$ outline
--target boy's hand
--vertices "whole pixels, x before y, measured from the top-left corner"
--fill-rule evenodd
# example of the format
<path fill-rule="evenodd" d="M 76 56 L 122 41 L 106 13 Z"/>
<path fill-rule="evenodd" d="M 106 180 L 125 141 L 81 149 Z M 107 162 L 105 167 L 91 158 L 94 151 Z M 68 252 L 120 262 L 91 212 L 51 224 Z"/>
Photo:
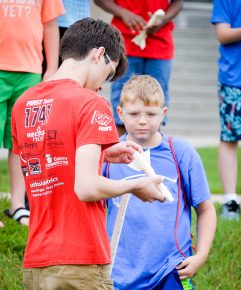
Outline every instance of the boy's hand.
<path fill-rule="evenodd" d="M 133 155 L 135 151 L 142 152 L 142 150 L 141 146 L 131 141 L 124 141 L 126 142 L 121 142 L 114 145 L 105 150 L 105 161 L 111 163 L 123 163 L 127 164 L 133 161 Z"/>
<path fill-rule="evenodd" d="M 193 277 L 203 264 L 204 264 L 205 260 L 205 259 L 197 254 L 198 255 L 191 256 L 187 258 L 180 264 L 175 268 L 178 270 L 178 273 L 181 280 L 185 280 L 184 279 Z"/>

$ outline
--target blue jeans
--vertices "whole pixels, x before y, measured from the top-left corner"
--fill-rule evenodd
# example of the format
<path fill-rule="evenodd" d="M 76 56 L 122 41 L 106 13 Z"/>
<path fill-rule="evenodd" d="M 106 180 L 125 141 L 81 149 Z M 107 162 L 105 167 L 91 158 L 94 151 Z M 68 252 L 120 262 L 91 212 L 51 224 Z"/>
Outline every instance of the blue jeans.
<path fill-rule="evenodd" d="M 129 64 L 128 69 L 124 76 L 123 76 L 112 84 L 111 91 L 111 103 L 112 105 L 114 118 L 117 125 L 123 125 L 123 122 L 119 118 L 116 109 L 119 104 L 121 91 L 126 81 L 130 79 L 132 75 L 149 75 L 155 78 L 160 84 L 163 90 L 165 98 L 165 104 L 168 108 L 170 102 L 169 91 L 169 82 L 171 73 L 172 65 L 172 60 L 152 59 L 143 58 L 137 57 L 128 57 L 128 62 Z"/>

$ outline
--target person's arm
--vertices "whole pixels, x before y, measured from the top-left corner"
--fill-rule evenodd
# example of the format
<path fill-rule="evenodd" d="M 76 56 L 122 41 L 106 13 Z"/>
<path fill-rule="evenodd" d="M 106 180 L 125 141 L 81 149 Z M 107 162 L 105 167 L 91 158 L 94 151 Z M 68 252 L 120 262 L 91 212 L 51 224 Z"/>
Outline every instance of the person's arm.
<path fill-rule="evenodd" d="M 185 279 L 189 277 L 193 277 L 194 275 L 204 263 L 207 258 L 214 238 L 216 227 L 216 212 L 213 203 L 209 200 L 202 202 L 196 209 L 197 217 L 197 249 L 196 254 L 187 258 L 180 264 L 176 267 L 181 280 Z"/>
<path fill-rule="evenodd" d="M 145 27 L 146 23 L 144 19 L 140 16 L 133 13 L 127 9 L 124 8 L 118 5 L 112 0 L 94 0 L 95 4 L 100 7 L 107 12 L 114 15 L 115 16 L 121 18 L 122 20 L 130 29 L 133 33 L 136 30 L 141 30 Z"/>
<path fill-rule="evenodd" d="M 79 147 L 76 152 L 75 179 L 75 183 L 74 190 L 78 197 L 82 201 L 95 201 L 105 199 L 118 196 L 126 193 L 131 192 L 143 201 L 147 201 L 151 202 L 155 200 L 164 201 L 164 197 L 157 188 L 158 184 L 163 181 L 161 177 L 154 178 L 144 177 L 139 179 L 131 180 L 123 180 L 119 181 L 115 180 L 111 180 L 99 175 L 98 172 L 99 163 L 101 152 L 101 146 L 94 144 L 90 144 L 88 145 L 84 145 Z"/>
<path fill-rule="evenodd" d="M 217 23 L 215 26 L 216 34 L 217 38 L 221 44 L 230 44 L 236 42 L 241 41 L 241 27 L 237 28 L 233 28 L 227 23 Z"/>
<path fill-rule="evenodd" d="M 152 34 L 158 31 L 161 27 L 165 25 L 174 19 L 179 13 L 182 9 L 182 0 L 172 0 L 168 7 L 168 8 L 164 15 L 158 24 L 151 26 L 146 29 L 148 35 Z"/>
<path fill-rule="evenodd" d="M 43 43 L 46 58 L 47 68 L 45 73 L 43 77 L 43 81 L 47 79 L 55 73 L 58 68 L 59 54 L 59 44 L 60 40 L 59 31 L 58 25 L 56 19 L 54 19 L 45 23 L 44 22 Z"/>

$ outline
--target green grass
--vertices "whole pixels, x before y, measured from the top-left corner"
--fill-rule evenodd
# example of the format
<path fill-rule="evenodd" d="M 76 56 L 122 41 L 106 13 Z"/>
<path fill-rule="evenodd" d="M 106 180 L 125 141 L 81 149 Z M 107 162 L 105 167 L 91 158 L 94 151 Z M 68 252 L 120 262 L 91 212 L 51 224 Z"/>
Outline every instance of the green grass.
<path fill-rule="evenodd" d="M 195 289 L 200 290 L 233 290 L 240 289 L 241 281 L 241 265 L 240 261 L 241 255 L 240 241 L 240 237 L 241 219 L 239 222 L 235 221 L 225 221 L 220 219 L 221 209 L 221 205 L 215 204 L 218 220 L 217 229 L 211 251 L 209 257 L 207 261 L 194 278 Z M 194 235 L 196 239 L 196 237 L 194 228 L 193 230 Z M 194 217 L 194 224 L 196 219 Z"/>
<path fill-rule="evenodd" d="M 195 286 L 197 290 L 233 290 L 240 289 L 241 281 L 241 271 L 240 256 L 241 252 L 240 243 L 240 234 L 241 222 L 229 221 L 223 221 L 219 219 L 215 239 L 208 260 L 197 274 L 194 279 Z M 22 279 L 22 260 L 27 237 L 27 228 L 18 224 L 14 221 L 6 217 L 2 214 L 3 210 L 8 206 L 8 201 L 5 199 L 0 199 L 0 220 L 4 221 L 5 227 L 0 229 L 0 290 L 23 290 Z M 219 217 L 221 208 L 220 205 L 215 205 Z M 195 229 L 192 230 L 195 236 Z"/>
<path fill-rule="evenodd" d="M 218 172 L 218 168 L 217 161 L 218 151 L 216 147 L 211 147 L 213 148 L 201 148 L 197 149 L 197 150 L 201 157 L 207 176 L 211 192 L 214 193 L 223 193 L 222 188 Z M 240 177 L 241 165 L 241 147 L 239 147 L 238 150 L 238 163 L 239 175 Z M 241 178 L 238 178 L 237 191 L 237 193 L 241 194 Z"/>
<path fill-rule="evenodd" d="M 0 160 L 0 192 L 8 192 L 10 191 L 9 186 L 9 182 L 8 169 L 7 160 Z"/>
<path fill-rule="evenodd" d="M 3 214 L 3 210 L 9 207 L 9 201 L 6 199 L 0 199 L 0 220 L 4 222 L 5 226 L 4 228 L 0 228 L 0 237 L 1 235 L 0 244 L 0 290 L 20 290 L 24 289 L 22 283 L 22 265 L 23 255 L 26 243 L 27 238 L 28 228 L 20 225 L 13 220 L 8 218 Z"/>

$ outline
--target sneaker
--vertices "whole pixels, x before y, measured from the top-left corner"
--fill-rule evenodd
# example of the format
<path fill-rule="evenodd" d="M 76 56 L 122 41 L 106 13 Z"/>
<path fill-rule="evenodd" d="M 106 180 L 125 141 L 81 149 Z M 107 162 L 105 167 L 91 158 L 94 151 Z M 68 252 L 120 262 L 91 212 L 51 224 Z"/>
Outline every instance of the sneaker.
<path fill-rule="evenodd" d="M 221 216 L 222 219 L 231 220 L 236 220 L 238 221 L 240 217 L 240 206 L 235 200 L 231 200 L 223 204 Z"/>

